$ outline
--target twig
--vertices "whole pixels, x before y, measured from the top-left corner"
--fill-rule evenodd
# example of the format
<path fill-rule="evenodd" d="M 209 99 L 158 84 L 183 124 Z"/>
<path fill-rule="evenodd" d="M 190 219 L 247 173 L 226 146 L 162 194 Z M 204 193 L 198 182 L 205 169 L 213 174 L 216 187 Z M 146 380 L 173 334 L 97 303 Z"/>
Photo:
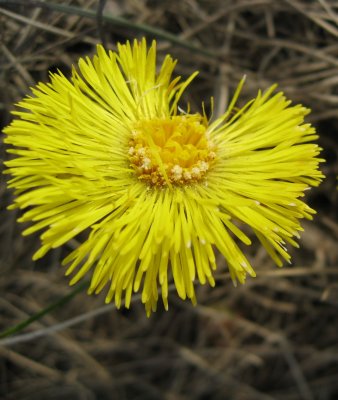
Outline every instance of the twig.
<path fill-rule="evenodd" d="M 49 327 L 40 329 L 36 331 L 24 334 L 17 335 L 17 336 L 0 340 L 0 346 L 10 346 L 19 343 L 31 341 L 43 336 L 50 335 L 90 319 L 106 313 L 116 309 L 116 305 L 113 303 L 85 313 Z M 131 301 L 132 303 L 141 299 L 142 294 L 136 294 Z M 168 286 L 168 291 L 171 291 L 175 289 L 175 285 L 173 284 Z"/>
<path fill-rule="evenodd" d="M 42 310 L 35 314 L 29 318 L 18 324 L 5 330 L 5 331 L 0 333 L 0 338 L 4 338 L 16 333 L 22 330 L 34 322 L 41 319 L 44 316 L 54 310 L 66 304 L 80 292 L 84 290 L 84 289 L 88 287 L 89 283 L 88 281 L 84 281 L 73 290 L 72 292 L 51 304 Z"/>

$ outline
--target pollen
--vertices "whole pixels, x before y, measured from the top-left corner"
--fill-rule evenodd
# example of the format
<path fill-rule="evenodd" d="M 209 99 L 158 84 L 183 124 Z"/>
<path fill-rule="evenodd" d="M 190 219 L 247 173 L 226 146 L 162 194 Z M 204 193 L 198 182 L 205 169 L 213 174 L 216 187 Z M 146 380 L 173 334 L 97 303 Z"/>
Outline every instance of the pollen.
<path fill-rule="evenodd" d="M 216 156 L 215 147 L 207 137 L 207 129 L 205 118 L 198 114 L 186 115 L 172 116 L 168 118 L 160 118 L 138 121 L 131 131 L 128 153 L 130 164 L 134 170 L 138 179 L 147 183 L 153 186 L 163 186 L 169 184 L 177 184 L 175 185 L 194 183 L 206 178 L 206 174 L 212 165 Z"/>

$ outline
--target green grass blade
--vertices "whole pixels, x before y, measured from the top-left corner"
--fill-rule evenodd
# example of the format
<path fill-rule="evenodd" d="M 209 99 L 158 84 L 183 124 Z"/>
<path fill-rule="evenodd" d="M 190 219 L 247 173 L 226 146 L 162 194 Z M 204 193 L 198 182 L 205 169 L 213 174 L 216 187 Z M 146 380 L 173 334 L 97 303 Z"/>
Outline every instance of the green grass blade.
<path fill-rule="evenodd" d="M 0 333 L 0 339 L 13 335 L 20 332 L 25 328 L 34 322 L 40 319 L 44 316 L 48 314 L 52 311 L 66 304 L 70 301 L 79 293 L 85 289 L 89 286 L 89 281 L 85 281 L 75 287 L 73 291 L 52 303 L 45 308 L 23 321 L 14 326 L 11 327 Z"/>
<path fill-rule="evenodd" d="M 196 53 L 215 59 L 220 58 L 217 54 L 204 48 L 195 45 L 186 40 L 183 39 L 176 35 L 161 29 L 156 28 L 146 24 L 131 22 L 124 18 L 112 15 L 107 13 L 102 13 L 102 21 L 116 26 L 125 27 L 154 36 L 154 37 L 166 40 L 172 43 Z M 92 19 L 97 19 L 97 14 L 96 10 L 85 9 L 75 6 L 60 4 L 49 2 L 31 1 L 33 2 L 23 1 L 12 1 L 0 0 L 0 4 L 23 4 L 27 6 L 37 7 L 59 12 L 66 14 L 79 16 Z"/>

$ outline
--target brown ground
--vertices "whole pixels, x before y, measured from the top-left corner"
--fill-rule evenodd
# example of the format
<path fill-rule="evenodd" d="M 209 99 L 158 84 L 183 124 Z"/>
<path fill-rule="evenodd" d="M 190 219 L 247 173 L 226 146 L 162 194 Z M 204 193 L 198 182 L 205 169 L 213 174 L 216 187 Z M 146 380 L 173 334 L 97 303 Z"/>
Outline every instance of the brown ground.
<path fill-rule="evenodd" d="M 147 0 L 107 1 L 103 12 L 125 19 L 107 21 L 94 17 L 100 2 L 89 0 L 47 1 L 0 1 L 0 125 L 5 126 L 10 120 L 9 112 L 13 103 L 29 92 L 29 87 L 48 78 L 48 70 L 61 69 L 66 75 L 79 56 L 93 53 L 96 43 L 101 41 L 113 49 L 117 41 L 144 36 L 157 39 L 161 56 L 168 52 L 179 59 L 177 71 L 185 77 L 197 68 L 201 73 L 189 90 L 192 109 L 198 110 L 202 101 L 214 96 L 218 113 L 225 109 L 228 99 L 242 75 L 248 75 L 242 97 L 244 101 L 276 81 L 294 102 L 301 102 L 313 109 L 309 119 L 317 128 L 327 162 L 322 168 L 327 177 L 323 184 L 309 193 L 308 202 L 319 211 L 313 222 L 305 223 L 300 249 L 292 250 L 293 266 L 277 269 L 258 244 L 250 248 L 250 256 L 258 272 L 258 278 L 237 289 L 233 287 L 220 261 L 216 288 L 200 287 L 198 291 L 199 305 L 195 308 L 171 295 L 169 312 L 159 311 L 148 320 L 137 300 L 130 311 L 102 309 L 103 297 L 94 298 L 81 293 L 66 306 L 54 311 L 20 333 L 30 333 L 15 341 L 11 338 L 0 347 L 0 398 L 7 400 L 73 400 L 140 399 L 197 400 L 217 399 L 252 400 L 332 400 L 338 398 L 338 241 L 336 176 L 338 172 L 338 5 L 336 0 L 208 0 L 153 1 Z M 20 234 L 23 227 L 15 223 L 18 213 L 5 210 L 12 197 L 1 176 L 0 229 L 0 330 L 16 324 L 70 292 L 60 261 L 68 247 L 56 250 L 38 262 L 31 261 L 31 255 L 40 244 L 37 236 L 23 238 Z M 95 11 L 92 15 L 78 16 L 78 9 Z M 55 4 L 63 6 L 59 12 L 51 9 Z M 157 33 L 145 28 L 142 24 L 162 31 Z M 1 146 L 1 158 L 7 158 Z M 179 41 L 196 47 L 182 46 Z"/>

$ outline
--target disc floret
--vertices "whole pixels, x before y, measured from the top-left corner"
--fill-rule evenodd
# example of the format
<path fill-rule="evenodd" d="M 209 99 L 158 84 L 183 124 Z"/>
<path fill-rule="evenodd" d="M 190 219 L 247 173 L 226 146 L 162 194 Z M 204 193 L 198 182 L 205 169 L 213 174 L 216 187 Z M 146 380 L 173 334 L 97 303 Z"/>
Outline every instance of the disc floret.
<path fill-rule="evenodd" d="M 161 186 L 169 184 L 187 184 L 197 182 L 205 178 L 207 172 L 210 168 L 216 156 L 215 148 L 208 137 L 206 128 L 203 117 L 197 113 L 193 115 L 183 115 L 139 121 L 132 130 L 128 153 L 130 164 L 133 168 L 139 180 L 144 181 L 153 186 Z"/>

